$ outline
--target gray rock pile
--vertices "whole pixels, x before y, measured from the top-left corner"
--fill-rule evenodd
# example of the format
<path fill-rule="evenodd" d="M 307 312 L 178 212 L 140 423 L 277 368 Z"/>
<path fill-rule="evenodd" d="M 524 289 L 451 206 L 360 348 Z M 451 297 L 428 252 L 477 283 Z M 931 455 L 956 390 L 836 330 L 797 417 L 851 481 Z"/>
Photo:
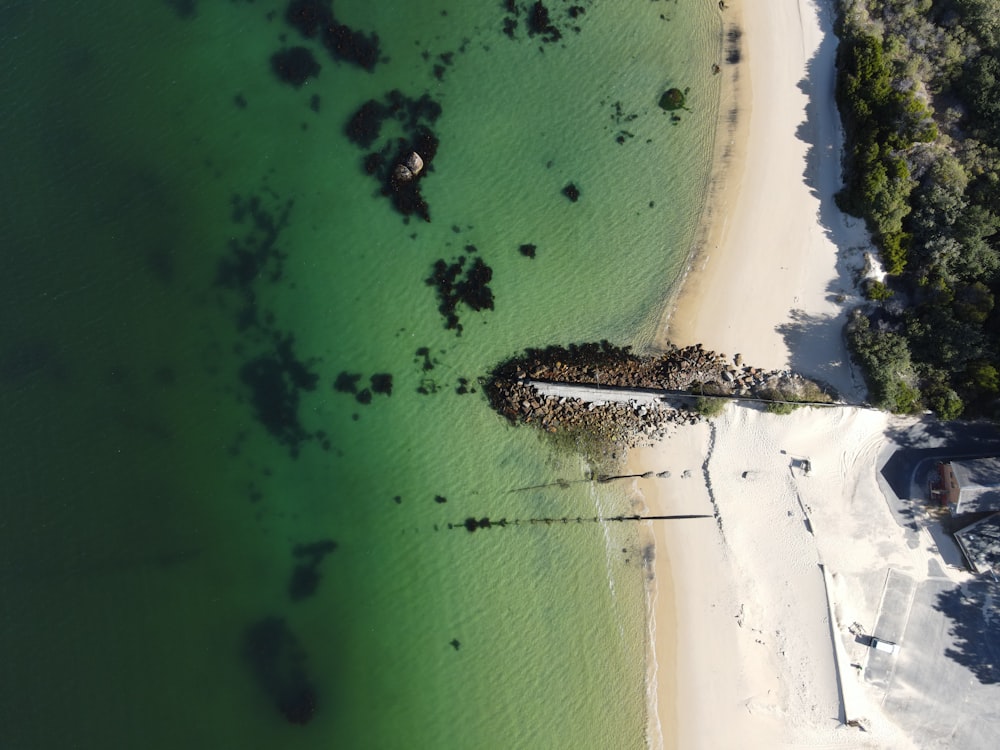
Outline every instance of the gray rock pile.
<path fill-rule="evenodd" d="M 627 347 L 619 347 L 604 342 L 533 349 L 499 364 L 484 387 L 493 408 L 513 423 L 531 424 L 548 432 L 581 430 L 624 447 L 633 447 L 653 442 L 663 437 L 673 426 L 696 423 L 704 418 L 695 410 L 695 399 L 683 396 L 721 396 L 810 401 L 831 399 L 817 385 L 790 371 L 767 371 L 744 364 L 739 353 L 731 359 L 698 345 L 681 348 L 673 347 L 660 355 L 639 357 Z M 600 402 L 541 395 L 533 385 L 533 381 L 669 391 L 661 402 L 617 401 Z"/>

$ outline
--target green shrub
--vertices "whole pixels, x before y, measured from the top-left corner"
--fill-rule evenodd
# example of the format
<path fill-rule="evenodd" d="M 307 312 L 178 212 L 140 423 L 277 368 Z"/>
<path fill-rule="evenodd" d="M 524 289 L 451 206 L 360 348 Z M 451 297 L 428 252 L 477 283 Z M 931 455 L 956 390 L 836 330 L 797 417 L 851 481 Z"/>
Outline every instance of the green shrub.
<path fill-rule="evenodd" d="M 885 264 L 887 273 L 891 275 L 901 275 L 906 265 L 910 237 L 906 233 L 898 232 L 890 235 L 882 235 L 879 243 L 881 247 L 883 260 Z"/>
<path fill-rule="evenodd" d="M 760 392 L 760 397 L 766 401 L 765 408 L 766 412 L 774 414 L 786 415 L 790 414 L 800 406 L 794 404 L 785 402 L 798 400 L 794 394 L 790 395 L 777 389 L 771 388 Z"/>
<path fill-rule="evenodd" d="M 798 408 L 800 407 L 792 403 L 777 402 L 770 402 L 766 404 L 765 409 L 768 413 L 782 415 L 786 415 L 790 414 Z"/>
<path fill-rule="evenodd" d="M 713 418 L 720 415 L 724 411 L 727 404 L 727 399 L 707 396 L 699 396 L 695 402 L 696 411 L 707 418 Z"/>
<path fill-rule="evenodd" d="M 890 299 L 893 295 L 893 291 L 886 286 L 883 282 L 873 279 L 868 282 L 865 289 L 865 294 L 866 298 L 872 301 L 877 301 L 881 302 Z"/>

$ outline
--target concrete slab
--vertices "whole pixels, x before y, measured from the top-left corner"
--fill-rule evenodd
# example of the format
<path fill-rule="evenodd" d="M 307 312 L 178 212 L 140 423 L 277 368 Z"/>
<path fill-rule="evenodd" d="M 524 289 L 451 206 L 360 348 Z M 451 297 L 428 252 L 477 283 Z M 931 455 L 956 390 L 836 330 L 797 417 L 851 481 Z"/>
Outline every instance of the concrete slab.
<path fill-rule="evenodd" d="M 948 580 L 926 580 L 916 588 L 905 629 L 890 677 L 883 704 L 886 713 L 913 737 L 921 737 L 921 748 L 962 748 L 966 750 L 992 750 L 1000 745 L 1000 585 L 980 582 L 958 585 Z M 898 593 L 899 585 L 893 580 L 892 588 Z"/>
<path fill-rule="evenodd" d="M 897 653 L 892 654 L 873 649 L 869 649 L 865 675 L 867 681 L 885 690 L 890 686 L 897 658 L 902 651 L 908 648 L 904 638 L 908 620 L 917 585 L 912 577 L 891 568 L 888 572 L 872 635 L 879 639 L 899 644 L 901 647 Z"/>

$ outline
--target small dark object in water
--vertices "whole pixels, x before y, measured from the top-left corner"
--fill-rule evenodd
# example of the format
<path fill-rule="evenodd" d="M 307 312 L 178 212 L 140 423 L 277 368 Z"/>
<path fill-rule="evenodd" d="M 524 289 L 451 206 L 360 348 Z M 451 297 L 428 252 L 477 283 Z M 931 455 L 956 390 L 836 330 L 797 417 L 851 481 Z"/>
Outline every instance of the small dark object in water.
<path fill-rule="evenodd" d="M 364 405 L 370 404 L 372 400 L 372 392 L 367 387 L 356 394 L 356 400 L 360 403 Z"/>
<path fill-rule="evenodd" d="M 350 141 L 363 148 L 369 148 L 379 136 L 383 122 L 390 114 L 390 108 L 373 99 L 361 105 L 350 118 L 344 129 Z"/>
<path fill-rule="evenodd" d="M 452 647 L 457 651 L 459 650 L 461 645 L 460 641 L 456 638 L 457 639 L 454 639 L 449 642 Z"/>
<path fill-rule="evenodd" d="M 357 383 L 362 376 L 359 374 L 353 374 L 343 370 L 337 377 L 333 386 L 336 391 L 343 393 L 357 393 Z"/>
<path fill-rule="evenodd" d="M 320 111 L 321 100 L 319 94 L 314 94 L 310 99 L 310 109 L 314 112 L 318 114 Z"/>
<path fill-rule="evenodd" d="M 314 595 L 318 587 L 320 579 L 320 575 L 317 567 L 306 565 L 296 565 L 292 572 L 289 584 L 289 594 L 292 601 L 299 601 Z"/>
<path fill-rule="evenodd" d="M 663 93 L 659 101 L 659 106 L 666 111 L 671 111 L 684 108 L 686 103 L 686 96 L 685 92 L 677 88 L 671 88 Z"/>
<path fill-rule="evenodd" d="M 580 196 L 580 191 L 574 183 L 569 183 L 562 191 L 563 195 L 567 197 L 571 202 L 577 202 Z"/>
<path fill-rule="evenodd" d="M 371 376 L 370 380 L 371 384 L 371 390 L 375 393 L 384 394 L 388 396 L 392 394 L 392 384 L 393 378 L 391 374 L 385 373 L 379 373 Z"/>
<path fill-rule="evenodd" d="M 487 516 L 477 520 L 477 519 L 470 517 L 464 522 L 464 526 L 470 533 L 473 532 L 479 528 L 483 529 L 487 529 L 491 528 L 493 524 Z M 507 522 L 503 520 L 497 523 L 501 526 L 506 526 Z"/>
<path fill-rule="evenodd" d="M 307 48 L 300 46 L 282 50 L 272 55 L 271 60 L 272 68 L 281 80 L 297 88 L 303 84 L 311 77 L 317 76 L 320 71 L 320 66 L 312 54 Z"/>
<path fill-rule="evenodd" d="M 307 544 L 298 544 L 293 549 L 293 556 L 300 560 L 293 570 L 289 584 L 289 593 L 292 601 L 299 601 L 315 594 L 320 580 L 319 566 L 327 555 L 336 550 L 338 543 L 329 539 Z"/>
<path fill-rule="evenodd" d="M 527 23 L 529 36 L 533 36 L 537 34 L 542 36 L 543 41 L 548 42 L 554 42 L 559 40 L 562 35 L 558 28 L 551 23 L 549 12 L 545 5 L 539 0 L 531 7 L 528 16 Z"/>
<path fill-rule="evenodd" d="M 247 106 L 247 100 L 241 92 L 234 97 L 234 104 L 240 109 L 245 109 Z"/>
<path fill-rule="evenodd" d="M 426 279 L 426 284 L 436 287 L 440 302 L 438 310 L 446 319 L 446 328 L 456 330 L 461 334 L 462 328 L 456 310 L 458 303 L 463 302 L 468 307 L 475 311 L 494 308 L 494 299 L 489 283 L 492 278 L 492 269 L 484 263 L 481 257 L 476 257 L 470 267 L 466 269 L 466 256 L 461 256 L 450 265 L 442 259 L 435 262 L 431 276 Z M 465 270 L 465 278 L 460 278 L 463 270 Z"/>
<path fill-rule="evenodd" d="M 415 351 L 416 357 L 423 357 L 422 370 L 426 372 L 434 369 L 434 364 L 430 356 L 430 351 L 428 347 L 420 347 Z"/>
<path fill-rule="evenodd" d="M 536 245 L 532 244 L 522 244 L 519 248 L 519 252 L 524 256 L 532 259 L 536 257 Z"/>
<path fill-rule="evenodd" d="M 193 18 L 197 15 L 196 0 L 165 0 L 167 5 L 169 5 L 180 19 L 188 20 Z"/>
<path fill-rule="evenodd" d="M 444 498 L 446 497 L 440 495 L 436 495 L 435 498 L 435 502 L 439 504 L 443 504 L 447 502 L 447 498 Z"/>
<path fill-rule="evenodd" d="M 400 495 L 396 495 L 393 499 L 396 504 L 401 504 L 402 502 L 402 498 Z"/>

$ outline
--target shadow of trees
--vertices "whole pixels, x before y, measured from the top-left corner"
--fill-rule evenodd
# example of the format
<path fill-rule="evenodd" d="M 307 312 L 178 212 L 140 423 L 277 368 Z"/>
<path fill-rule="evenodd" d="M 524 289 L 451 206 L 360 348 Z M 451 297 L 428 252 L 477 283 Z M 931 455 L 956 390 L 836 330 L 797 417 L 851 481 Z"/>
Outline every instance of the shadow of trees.
<path fill-rule="evenodd" d="M 841 398 L 850 402 L 858 402 L 863 381 L 859 373 L 855 372 L 844 342 L 843 331 L 845 320 L 843 314 L 832 316 L 815 315 L 796 308 L 790 312 L 790 320 L 777 326 L 775 330 L 782 336 L 788 349 L 791 368 L 798 373 L 821 382 L 836 391 Z M 839 346 L 831 346 L 830 342 L 839 342 Z"/>
<path fill-rule="evenodd" d="M 860 222 L 844 216 L 833 199 L 841 184 L 841 167 L 840 158 L 842 135 L 834 99 L 835 73 L 834 62 L 838 40 L 833 31 L 833 10 L 829 3 L 822 3 L 817 16 L 822 40 L 807 64 L 805 76 L 797 85 L 806 98 L 805 118 L 796 129 L 796 137 L 807 146 L 803 175 L 806 186 L 818 202 L 816 219 L 827 240 L 837 248 L 836 272 L 826 288 L 827 302 L 840 308 L 835 314 L 823 316 L 793 309 L 790 321 L 779 325 L 776 330 L 782 336 L 791 355 L 791 365 L 796 371 L 821 380 L 838 390 L 846 400 L 858 401 L 864 391 L 861 376 L 853 370 L 843 334 L 848 308 L 860 301 L 855 291 L 856 281 L 862 260 L 860 250 L 869 244 Z"/>
<path fill-rule="evenodd" d="M 1000 429 L 995 425 L 985 422 L 941 421 L 929 416 L 912 423 L 900 424 L 890 424 L 884 434 L 888 443 L 895 446 L 895 450 L 880 469 L 881 479 L 896 498 L 888 498 L 891 511 L 901 521 L 907 521 L 906 526 L 916 530 L 915 519 L 923 498 L 911 498 L 911 485 L 914 475 L 921 463 L 962 457 L 969 458 L 1000 455 Z"/>
<path fill-rule="evenodd" d="M 902 449 L 910 451 L 921 460 L 929 456 L 978 457 L 1000 455 L 1000 426 L 986 421 L 966 421 L 962 420 L 942 421 L 932 416 L 927 416 L 913 423 L 890 425 L 885 434 L 887 439 Z"/>
<path fill-rule="evenodd" d="M 948 633 L 954 638 L 954 646 L 945 649 L 945 656 L 968 668 L 979 682 L 985 684 L 1000 684 L 1000 584 L 993 582 L 979 581 L 947 589 L 938 593 L 934 608 L 944 614 L 951 622 Z"/>

